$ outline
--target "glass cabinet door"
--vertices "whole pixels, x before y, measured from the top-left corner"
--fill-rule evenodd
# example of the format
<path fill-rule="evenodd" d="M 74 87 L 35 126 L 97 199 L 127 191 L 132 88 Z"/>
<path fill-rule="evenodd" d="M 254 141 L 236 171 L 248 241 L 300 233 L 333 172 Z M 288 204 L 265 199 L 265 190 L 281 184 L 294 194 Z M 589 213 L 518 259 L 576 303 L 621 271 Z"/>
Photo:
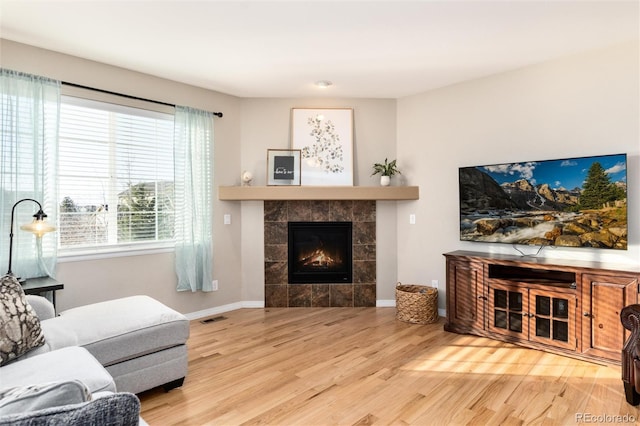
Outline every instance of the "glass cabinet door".
<path fill-rule="evenodd" d="M 528 339 L 529 322 L 527 310 L 528 302 L 527 290 L 509 286 L 503 286 L 499 284 L 491 284 L 489 287 L 489 305 L 488 310 L 489 316 L 488 320 L 489 324 L 489 328 L 492 332 Z"/>
<path fill-rule="evenodd" d="M 575 294 L 538 290 L 531 289 L 529 294 L 530 300 L 530 309 L 531 331 L 530 340 L 546 344 L 576 350 L 575 319 L 575 312 L 577 301 Z"/>

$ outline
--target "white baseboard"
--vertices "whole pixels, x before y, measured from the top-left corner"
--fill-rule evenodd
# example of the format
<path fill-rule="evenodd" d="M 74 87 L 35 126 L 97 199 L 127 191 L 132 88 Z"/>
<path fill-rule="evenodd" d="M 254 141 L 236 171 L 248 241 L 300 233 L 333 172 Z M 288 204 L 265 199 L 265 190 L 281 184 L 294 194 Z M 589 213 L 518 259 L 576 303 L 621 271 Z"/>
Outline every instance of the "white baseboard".
<path fill-rule="evenodd" d="M 263 301 L 243 301 L 242 304 L 243 306 L 241 307 L 246 308 L 265 308 L 265 302 Z"/>
<path fill-rule="evenodd" d="M 185 315 L 189 320 L 193 320 L 215 315 L 227 312 L 244 308 L 264 308 L 264 301 L 244 301 L 211 308 L 186 314 Z"/>
<path fill-rule="evenodd" d="M 193 320 L 211 316 L 239 309 L 248 308 L 256 308 L 260 309 L 264 308 L 264 301 L 244 301 L 211 308 L 186 314 L 185 315 L 189 320 Z M 395 307 L 397 302 L 393 299 L 388 300 L 376 300 L 376 307 Z M 446 316 L 446 310 L 442 309 L 438 309 L 439 316 L 444 317 Z"/>

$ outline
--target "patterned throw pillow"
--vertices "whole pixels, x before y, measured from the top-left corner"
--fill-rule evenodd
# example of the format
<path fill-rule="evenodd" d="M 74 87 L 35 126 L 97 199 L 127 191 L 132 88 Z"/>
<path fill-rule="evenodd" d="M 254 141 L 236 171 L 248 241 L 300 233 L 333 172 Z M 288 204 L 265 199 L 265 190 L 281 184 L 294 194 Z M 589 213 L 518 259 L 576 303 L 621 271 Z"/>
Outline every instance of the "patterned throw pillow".
<path fill-rule="evenodd" d="M 0 278 L 0 366 L 1 366 L 31 350 L 44 344 L 45 339 L 41 329 L 40 322 L 32 307 L 27 302 L 23 289 L 15 277 L 7 275 Z"/>

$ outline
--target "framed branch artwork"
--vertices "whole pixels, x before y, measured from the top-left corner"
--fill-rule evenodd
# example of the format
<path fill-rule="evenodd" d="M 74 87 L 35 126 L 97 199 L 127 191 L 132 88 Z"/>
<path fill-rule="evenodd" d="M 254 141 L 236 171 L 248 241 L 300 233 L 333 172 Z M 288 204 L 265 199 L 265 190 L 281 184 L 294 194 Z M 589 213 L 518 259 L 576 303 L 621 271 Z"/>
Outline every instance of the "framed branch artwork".
<path fill-rule="evenodd" d="M 301 151 L 301 179 L 302 185 L 336 185 L 353 186 L 353 109 L 347 108 L 314 109 L 308 108 L 293 108 L 291 115 L 291 147 Z"/>
<path fill-rule="evenodd" d="M 289 186 L 301 185 L 301 151 L 294 149 L 267 149 L 267 185 L 272 186 L 280 186 L 291 185 Z"/>

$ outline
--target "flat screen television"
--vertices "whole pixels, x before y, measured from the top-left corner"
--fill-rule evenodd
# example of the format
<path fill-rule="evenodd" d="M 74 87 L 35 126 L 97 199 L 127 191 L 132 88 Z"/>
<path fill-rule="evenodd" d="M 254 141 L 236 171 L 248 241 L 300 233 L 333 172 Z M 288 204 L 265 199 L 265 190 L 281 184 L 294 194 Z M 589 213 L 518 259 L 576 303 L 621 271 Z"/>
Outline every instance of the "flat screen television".
<path fill-rule="evenodd" d="M 627 158 L 626 154 L 608 155 L 463 167 L 459 168 L 460 230 L 460 240 L 467 241 L 547 246 L 584 247 L 627 250 Z"/>

